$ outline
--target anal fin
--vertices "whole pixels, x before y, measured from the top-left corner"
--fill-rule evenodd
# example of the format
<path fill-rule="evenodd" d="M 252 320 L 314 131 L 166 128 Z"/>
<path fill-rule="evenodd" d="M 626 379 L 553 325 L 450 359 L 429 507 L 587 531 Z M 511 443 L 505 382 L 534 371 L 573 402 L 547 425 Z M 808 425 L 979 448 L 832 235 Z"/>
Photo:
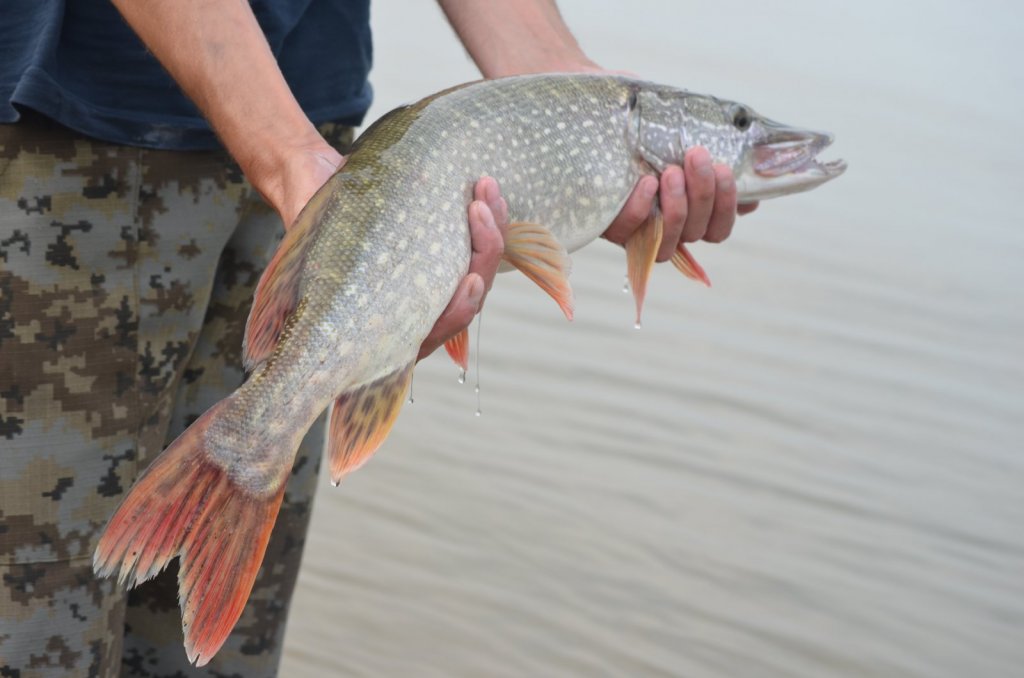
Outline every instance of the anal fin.
<path fill-rule="evenodd" d="M 517 222 L 509 225 L 505 241 L 503 258 L 510 264 L 519 270 L 536 283 L 556 301 L 568 320 L 573 320 L 574 296 L 568 279 L 571 269 L 571 260 L 564 247 L 547 228 L 538 224 L 526 222 Z"/>
<path fill-rule="evenodd" d="M 627 275 L 634 297 L 636 305 L 636 322 L 639 327 L 641 320 L 641 314 L 648 283 L 663 236 L 663 217 L 659 209 L 655 208 L 648 220 L 636 230 L 626 242 L 625 247 L 627 258 Z"/>
<path fill-rule="evenodd" d="M 390 432 L 403 403 L 410 381 L 415 361 L 411 361 L 408 365 L 390 374 L 341 394 L 335 401 L 331 411 L 328 443 L 331 480 L 336 486 L 345 475 L 357 469 L 369 459 Z"/>

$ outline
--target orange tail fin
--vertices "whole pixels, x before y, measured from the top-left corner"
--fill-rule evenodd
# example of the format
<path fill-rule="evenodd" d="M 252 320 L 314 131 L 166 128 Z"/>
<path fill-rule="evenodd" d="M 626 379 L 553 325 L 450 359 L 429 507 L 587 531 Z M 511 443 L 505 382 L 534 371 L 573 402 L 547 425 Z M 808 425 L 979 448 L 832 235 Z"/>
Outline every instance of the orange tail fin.
<path fill-rule="evenodd" d="M 180 555 L 179 593 L 186 650 L 189 660 L 202 667 L 219 650 L 242 613 L 263 557 L 283 497 L 284 483 L 264 497 L 255 495 L 236 485 L 222 467 L 210 461 L 204 451 L 204 433 L 224 400 L 201 417 L 166 449 L 138 480 L 107 525 L 94 554 L 94 569 L 99 576 L 117 575 L 120 582 L 133 587 L 155 576 L 175 557 Z"/>

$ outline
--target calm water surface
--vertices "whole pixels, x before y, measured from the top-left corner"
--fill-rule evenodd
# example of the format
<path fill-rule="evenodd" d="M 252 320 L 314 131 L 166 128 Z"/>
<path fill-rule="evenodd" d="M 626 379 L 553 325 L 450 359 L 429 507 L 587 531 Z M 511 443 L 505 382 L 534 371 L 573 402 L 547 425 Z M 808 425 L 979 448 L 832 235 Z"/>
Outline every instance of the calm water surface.
<path fill-rule="evenodd" d="M 632 300 L 622 293 L 623 253 L 604 242 L 575 255 L 576 322 L 566 324 L 554 304 L 522 276 L 504 274 L 489 299 L 483 326 L 483 416 L 477 419 L 473 379 L 460 387 L 454 367 L 437 355 L 416 372 L 415 397 L 379 457 L 335 491 L 323 480 L 287 640 L 284 676 L 886 676 L 998 678 L 1024 675 L 1024 233 L 1021 118 L 1024 113 L 1024 9 L 1011 2 L 863 2 L 846 6 L 801 0 L 778 9 L 772 4 L 562 0 L 563 11 L 586 49 L 602 64 L 749 103 L 775 119 L 833 131 L 839 140 L 826 157 L 845 157 L 852 167 L 844 178 L 812 193 L 766 204 L 741 222 L 726 245 L 694 247 L 716 285 L 706 291 L 663 266 L 652 281 L 642 332 L 632 329 Z M 432 3 L 376 2 L 378 101 L 371 118 L 404 101 L 477 76 Z"/>

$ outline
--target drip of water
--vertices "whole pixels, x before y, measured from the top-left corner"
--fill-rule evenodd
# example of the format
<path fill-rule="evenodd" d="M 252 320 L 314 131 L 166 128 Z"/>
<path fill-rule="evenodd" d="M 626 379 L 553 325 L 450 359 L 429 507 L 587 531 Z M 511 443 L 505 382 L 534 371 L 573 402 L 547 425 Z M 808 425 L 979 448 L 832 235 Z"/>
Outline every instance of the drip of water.
<path fill-rule="evenodd" d="M 410 405 L 414 403 L 413 392 L 414 376 L 414 372 L 410 376 L 410 380 L 408 397 L 407 402 Z"/>
<path fill-rule="evenodd" d="M 458 383 L 463 385 L 466 381 L 466 370 L 462 369 L 459 374 L 458 379 Z"/>
<path fill-rule="evenodd" d="M 629 285 L 629 278 L 627 273 L 625 276 L 624 274 L 624 281 L 622 289 L 623 294 L 628 294 L 630 290 Z"/>
<path fill-rule="evenodd" d="M 480 364 L 481 342 L 480 343 L 482 320 L 482 312 L 477 316 L 476 335 L 476 344 L 475 365 L 476 381 L 474 389 L 476 394 L 477 402 L 477 408 L 475 414 L 478 417 L 482 415 L 480 392 Z"/>

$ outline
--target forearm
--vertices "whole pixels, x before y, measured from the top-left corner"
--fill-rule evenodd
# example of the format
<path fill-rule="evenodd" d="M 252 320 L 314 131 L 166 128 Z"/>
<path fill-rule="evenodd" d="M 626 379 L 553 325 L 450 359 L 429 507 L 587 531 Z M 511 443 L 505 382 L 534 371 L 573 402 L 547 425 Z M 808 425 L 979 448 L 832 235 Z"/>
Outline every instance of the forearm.
<path fill-rule="evenodd" d="M 553 0 L 438 0 L 449 21 L 483 75 L 488 78 L 535 72 L 596 70 L 597 66 L 586 57 L 562 19 Z"/>
<path fill-rule="evenodd" d="M 252 183 L 274 206 L 280 208 L 283 178 L 279 169 L 292 149 L 313 143 L 320 138 L 287 86 L 253 13 L 246 0 L 113 0 L 116 7 L 185 92 L 197 105 Z"/>

